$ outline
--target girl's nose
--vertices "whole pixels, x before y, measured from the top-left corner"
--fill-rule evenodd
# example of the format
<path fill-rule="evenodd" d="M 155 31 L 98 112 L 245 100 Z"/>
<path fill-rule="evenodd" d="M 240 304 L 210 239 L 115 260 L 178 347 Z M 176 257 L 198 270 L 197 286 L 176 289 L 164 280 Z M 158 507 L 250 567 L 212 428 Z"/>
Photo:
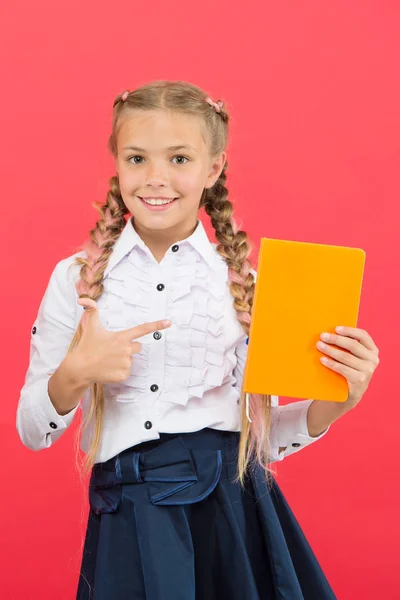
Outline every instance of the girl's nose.
<path fill-rule="evenodd" d="M 168 184 L 168 177 L 166 169 L 159 166 L 154 165 L 148 167 L 146 174 L 146 180 L 147 184 L 152 185 Z"/>
<path fill-rule="evenodd" d="M 168 182 L 166 178 L 161 176 L 155 176 L 154 174 L 154 176 L 146 178 L 146 185 L 149 186 L 156 187 L 162 185 L 162 186 L 166 186 Z"/>

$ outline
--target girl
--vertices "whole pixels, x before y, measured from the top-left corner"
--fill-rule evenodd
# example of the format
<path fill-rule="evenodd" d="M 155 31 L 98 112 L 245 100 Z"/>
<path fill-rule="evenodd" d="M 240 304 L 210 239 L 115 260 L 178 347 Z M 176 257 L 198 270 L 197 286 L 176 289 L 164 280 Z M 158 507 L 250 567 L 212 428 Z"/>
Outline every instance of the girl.
<path fill-rule="evenodd" d="M 342 374 L 349 382 L 349 399 L 343 404 L 306 400 L 279 407 L 277 396 L 252 396 L 247 407 L 241 390 L 254 288 L 246 233 L 236 227 L 226 185 L 228 113 L 222 102 L 215 102 L 198 87 L 184 82 L 157 81 L 116 97 L 109 147 L 117 165 L 104 206 L 98 206 L 100 217 L 84 249 L 56 264 L 32 330 L 30 363 L 17 412 L 17 427 L 23 443 L 34 450 L 49 447 L 70 425 L 80 405 L 85 421 L 81 443 L 91 475 L 89 490 L 90 510 L 77 595 L 78 600 L 249 600 L 279 598 L 283 600 L 322 600 L 336 598 L 267 465 L 281 460 L 324 436 L 332 423 L 359 402 L 378 363 L 378 350 L 367 332 L 349 327 L 328 336 L 322 349 L 328 367 Z M 197 214 L 201 206 L 211 218 L 218 244 L 209 241 Z"/>

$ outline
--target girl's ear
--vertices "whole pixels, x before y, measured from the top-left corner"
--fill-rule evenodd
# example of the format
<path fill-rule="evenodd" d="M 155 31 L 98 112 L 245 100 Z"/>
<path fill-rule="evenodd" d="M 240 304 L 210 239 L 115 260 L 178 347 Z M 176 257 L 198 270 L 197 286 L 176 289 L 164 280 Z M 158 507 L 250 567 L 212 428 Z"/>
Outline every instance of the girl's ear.
<path fill-rule="evenodd" d="M 209 171 L 206 181 L 205 188 L 211 188 L 215 183 L 218 179 L 224 167 L 226 160 L 226 152 L 224 152 L 216 158 L 214 160 Z"/>

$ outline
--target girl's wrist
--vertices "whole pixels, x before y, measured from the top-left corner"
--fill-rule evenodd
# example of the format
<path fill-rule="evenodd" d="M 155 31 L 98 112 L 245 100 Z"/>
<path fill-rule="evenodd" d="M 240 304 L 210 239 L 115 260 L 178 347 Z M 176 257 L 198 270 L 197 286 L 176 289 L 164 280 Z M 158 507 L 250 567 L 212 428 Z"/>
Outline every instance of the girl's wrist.
<path fill-rule="evenodd" d="M 84 371 L 81 367 L 78 356 L 71 352 L 64 359 L 57 369 L 50 378 L 48 384 L 48 391 L 49 397 L 55 409 L 60 416 L 67 414 L 76 407 L 86 390 L 90 386 L 90 382 L 85 379 L 84 375 Z"/>
<path fill-rule="evenodd" d="M 64 368 L 70 379 L 78 387 L 89 387 L 93 382 L 89 376 L 89 370 L 87 362 L 78 349 L 76 349 L 69 353 L 68 353 L 63 362 Z"/>
<path fill-rule="evenodd" d="M 310 437 L 318 437 L 325 432 L 327 428 L 352 408 L 344 402 L 333 402 L 314 400 L 309 407 L 307 415 L 307 424 Z"/>

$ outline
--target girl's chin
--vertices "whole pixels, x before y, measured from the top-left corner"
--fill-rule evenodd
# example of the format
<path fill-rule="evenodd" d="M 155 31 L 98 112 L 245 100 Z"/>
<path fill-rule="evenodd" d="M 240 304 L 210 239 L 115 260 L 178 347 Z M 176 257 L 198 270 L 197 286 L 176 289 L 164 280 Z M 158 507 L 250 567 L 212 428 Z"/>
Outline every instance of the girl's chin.
<path fill-rule="evenodd" d="M 173 227 L 179 223 L 179 219 L 173 217 L 173 215 L 169 215 L 163 212 L 157 212 L 145 211 L 138 209 L 140 210 L 132 211 L 132 220 L 137 224 L 149 229 L 163 229 Z"/>

